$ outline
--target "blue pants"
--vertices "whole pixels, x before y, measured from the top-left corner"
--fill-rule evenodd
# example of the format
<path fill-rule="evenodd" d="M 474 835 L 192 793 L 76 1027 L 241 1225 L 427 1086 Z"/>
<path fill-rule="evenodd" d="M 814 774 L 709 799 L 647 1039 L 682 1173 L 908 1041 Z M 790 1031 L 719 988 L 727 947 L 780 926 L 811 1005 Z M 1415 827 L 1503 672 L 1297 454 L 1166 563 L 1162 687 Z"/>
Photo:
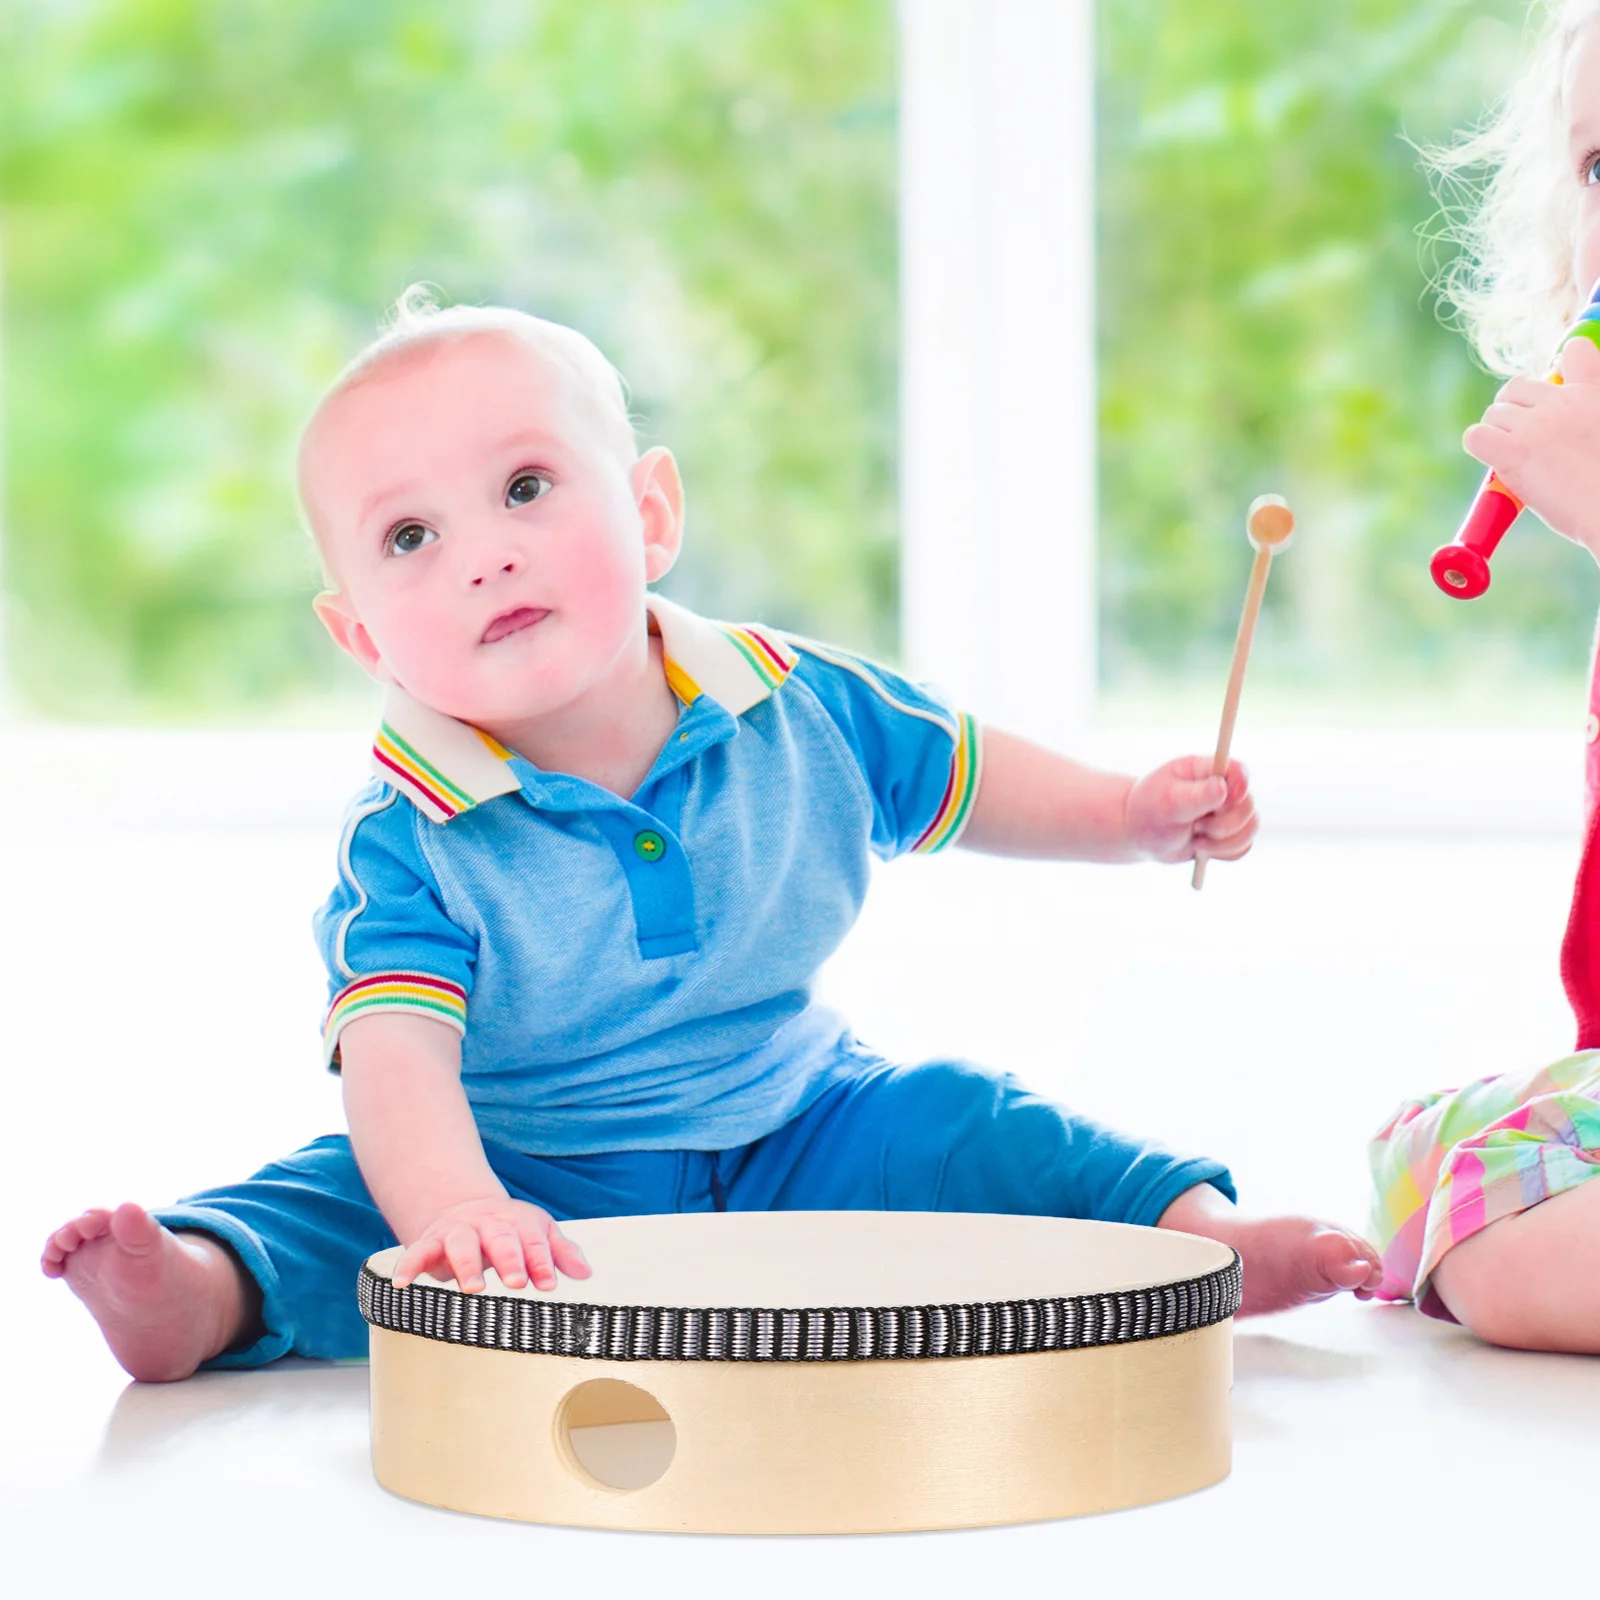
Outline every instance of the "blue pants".
<path fill-rule="evenodd" d="M 1104 1127 L 1030 1093 L 1012 1078 L 956 1062 L 907 1067 L 884 1064 L 832 1085 L 805 1111 L 769 1135 L 748 1145 L 719 1151 L 635 1151 L 556 1158 L 527 1155 L 485 1142 L 488 1161 L 512 1197 L 540 1205 L 558 1219 L 712 1210 L 901 1210 L 1037 1214 L 1151 1225 L 1180 1193 L 1204 1181 L 1235 1198 L 1229 1173 L 1216 1161 L 1181 1157 Z M 397 1242 L 366 1189 L 345 1136 L 324 1137 L 239 1184 L 204 1191 L 155 1214 L 166 1227 L 209 1234 L 229 1246 L 260 1287 L 262 1336 L 215 1359 L 213 1367 L 256 1366 L 285 1355 L 340 1359 L 365 1357 L 368 1338 L 353 1293 L 359 1267 L 368 1256 Z"/>

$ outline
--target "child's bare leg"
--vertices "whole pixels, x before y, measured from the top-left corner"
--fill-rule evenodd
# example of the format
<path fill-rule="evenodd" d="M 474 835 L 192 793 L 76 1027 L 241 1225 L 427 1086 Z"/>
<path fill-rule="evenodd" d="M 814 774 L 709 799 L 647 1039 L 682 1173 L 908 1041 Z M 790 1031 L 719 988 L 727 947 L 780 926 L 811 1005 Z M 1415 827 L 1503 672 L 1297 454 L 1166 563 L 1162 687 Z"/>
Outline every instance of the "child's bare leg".
<path fill-rule="evenodd" d="M 1487 1343 L 1528 1350 L 1600 1354 L 1600 1180 L 1591 1180 L 1518 1214 L 1499 1220 L 1449 1250 L 1433 1273 L 1432 1286 L 1457 1320 Z"/>
<path fill-rule="evenodd" d="M 226 1249 L 204 1234 L 170 1232 L 135 1204 L 124 1204 L 113 1211 L 91 1209 L 58 1229 L 46 1243 L 41 1264 L 48 1277 L 64 1277 L 95 1318 L 119 1363 L 137 1380 L 160 1382 L 184 1378 L 235 1342 L 258 1318 L 258 1292 Z"/>
<path fill-rule="evenodd" d="M 1165 1209 L 1157 1225 L 1214 1239 L 1237 1250 L 1243 1262 L 1243 1317 L 1279 1311 L 1348 1291 L 1367 1299 L 1382 1280 L 1377 1251 L 1359 1237 L 1333 1225 L 1299 1217 L 1252 1218 L 1241 1214 L 1225 1196 L 1210 1184 L 1200 1184 L 1182 1194 Z"/>

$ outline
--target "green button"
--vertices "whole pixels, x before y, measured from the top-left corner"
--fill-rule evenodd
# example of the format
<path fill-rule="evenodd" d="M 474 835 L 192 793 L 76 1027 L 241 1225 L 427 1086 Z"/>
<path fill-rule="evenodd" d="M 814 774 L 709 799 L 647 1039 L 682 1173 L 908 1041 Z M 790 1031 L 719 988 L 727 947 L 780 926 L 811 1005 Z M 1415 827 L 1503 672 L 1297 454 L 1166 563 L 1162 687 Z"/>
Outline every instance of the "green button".
<path fill-rule="evenodd" d="M 657 862 L 664 857 L 666 845 L 662 836 L 651 830 L 645 830 L 637 834 L 633 843 L 636 854 L 646 862 Z"/>

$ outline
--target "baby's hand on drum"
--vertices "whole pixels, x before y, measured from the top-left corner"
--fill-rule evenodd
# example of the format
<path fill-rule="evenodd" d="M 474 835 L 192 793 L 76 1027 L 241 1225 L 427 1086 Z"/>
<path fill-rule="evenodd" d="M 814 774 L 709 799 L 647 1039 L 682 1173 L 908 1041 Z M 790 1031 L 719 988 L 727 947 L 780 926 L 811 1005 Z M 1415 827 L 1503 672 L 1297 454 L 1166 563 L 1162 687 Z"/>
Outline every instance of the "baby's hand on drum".
<path fill-rule="evenodd" d="M 589 1276 L 591 1271 L 579 1246 L 565 1236 L 544 1209 L 502 1195 L 458 1203 L 442 1212 L 402 1254 L 395 1266 L 393 1284 L 402 1288 L 421 1273 L 454 1279 L 463 1292 L 482 1291 L 485 1262 L 494 1268 L 507 1288 L 523 1288 L 531 1281 L 537 1289 L 554 1290 L 557 1270 L 577 1279 Z"/>
<path fill-rule="evenodd" d="M 1212 859 L 1234 860 L 1248 852 L 1259 826 L 1245 770 L 1238 761 L 1230 761 L 1225 779 L 1212 774 L 1210 757 L 1190 756 L 1171 761 L 1135 782 L 1128 796 L 1124 819 L 1129 845 L 1139 853 L 1168 863 L 1191 860 L 1199 851 Z"/>

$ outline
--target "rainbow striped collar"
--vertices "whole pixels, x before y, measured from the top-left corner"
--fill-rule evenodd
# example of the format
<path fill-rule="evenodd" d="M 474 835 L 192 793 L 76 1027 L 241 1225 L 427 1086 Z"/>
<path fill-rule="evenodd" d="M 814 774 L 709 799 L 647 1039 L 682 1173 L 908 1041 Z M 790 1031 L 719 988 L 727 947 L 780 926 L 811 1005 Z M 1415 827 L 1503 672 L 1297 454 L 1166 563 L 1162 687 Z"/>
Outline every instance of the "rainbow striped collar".
<path fill-rule="evenodd" d="M 381 723 L 372 749 L 372 770 L 440 824 L 494 797 L 519 790 L 520 784 L 510 765 L 513 754 L 485 732 L 424 705 L 396 685 L 385 688 Z M 799 658 L 785 640 L 772 630 L 713 622 L 653 594 L 646 597 L 650 631 L 661 636 L 667 680 L 680 701 L 689 705 L 704 694 L 736 717 L 768 698 L 786 680 Z"/>

